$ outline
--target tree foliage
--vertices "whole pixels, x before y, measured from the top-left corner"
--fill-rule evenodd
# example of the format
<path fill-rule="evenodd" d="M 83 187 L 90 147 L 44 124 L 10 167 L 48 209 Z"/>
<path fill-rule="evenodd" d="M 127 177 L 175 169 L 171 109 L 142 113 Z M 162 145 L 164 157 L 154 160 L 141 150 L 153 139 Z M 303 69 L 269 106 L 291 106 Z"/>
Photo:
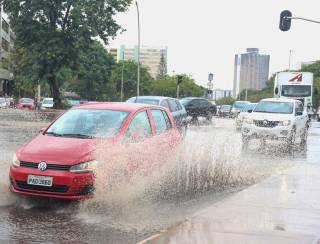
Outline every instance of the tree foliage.
<path fill-rule="evenodd" d="M 132 0 L 119 0 L 115 1 L 105 0 L 34 0 L 30 1 L 20 0 L 0 0 L 0 4 L 3 4 L 6 11 L 9 15 L 12 28 L 16 35 L 15 46 L 19 49 L 23 49 L 25 56 L 29 63 L 24 63 L 31 67 L 37 79 L 46 79 L 50 87 L 51 93 L 57 106 L 61 106 L 60 91 L 60 85 L 57 79 L 57 75 L 61 69 L 68 68 L 75 69 L 78 64 L 80 51 L 89 47 L 94 37 L 100 37 L 107 45 L 110 38 L 114 38 L 122 28 L 118 25 L 114 19 L 115 13 L 126 11 Z"/>
<path fill-rule="evenodd" d="M 224 97 L 222 98 L 221 98 L 217 100 L 216 101 L 216 105 L 232 105 L 235 101 L 236 100 L 232 97 Z"/>
<path fill-rule="evenodd" d="M 150 95 L 155 95 L 172 97 L 176 97 L 177 91 L 177 76 L 172 76 L 162 80 L 155 80 L 151 82 L 150 87 Z M 203 96 L 204 93 L 206 89 L 196 84 L 194 80 L 186 75 L 183 75 L 183 80 L 181 84 L 180 85 L 180 97 L 199 96 Z"/>
<path fill-rule="evenodd" d="M 122 61 L 116 64 L 113 70 L 111 79 L 113 86 L 113 91 L 114 89 L 112 100 L 119 100 L 120 96 L 121 86 L 122 72 L 123 70 L 123 76 L 124 80 L 123 84 L 124 92 L 124 98 L 128 98 L 136 96 L 137 90 L 137 72 L 138 66 L 136 62 L 132 60 L 127 61 Z M 149 88 L 152 77 L 148 71 L 147 67 L 140 65 L 140 95 L 149 95 Z"/>

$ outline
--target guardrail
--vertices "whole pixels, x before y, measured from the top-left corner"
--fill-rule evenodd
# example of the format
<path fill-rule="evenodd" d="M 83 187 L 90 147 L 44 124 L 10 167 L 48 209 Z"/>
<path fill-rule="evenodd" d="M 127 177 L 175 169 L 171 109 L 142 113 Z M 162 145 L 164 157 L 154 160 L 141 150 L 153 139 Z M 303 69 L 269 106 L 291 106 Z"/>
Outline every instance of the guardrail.
<path fill-rule="evenodd" d="M 35 122 L 39 122 L 44 121 L 49 122 L 53 120 L 58 116 L 66 110 L 37 110 L 31 111 L 27 110 L 9 109 L 0 109 L 0 120 L 11 121 L 18 121 Z"/>

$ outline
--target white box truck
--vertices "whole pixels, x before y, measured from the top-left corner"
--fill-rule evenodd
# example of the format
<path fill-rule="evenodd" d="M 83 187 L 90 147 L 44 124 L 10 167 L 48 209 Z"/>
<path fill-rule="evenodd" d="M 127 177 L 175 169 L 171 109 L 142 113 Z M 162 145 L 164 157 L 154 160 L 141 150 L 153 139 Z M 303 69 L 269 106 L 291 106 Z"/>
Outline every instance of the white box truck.
<path fill-rule="evenodd" d="M 275 78 L 274 91 L 275 97 L 286 98 L 290 98 L 300 100 L 304 105 L 306 111 L 312 110 L 312 106 L 313 84 L 313 73 L 307 72 L 278 72 Z"/>

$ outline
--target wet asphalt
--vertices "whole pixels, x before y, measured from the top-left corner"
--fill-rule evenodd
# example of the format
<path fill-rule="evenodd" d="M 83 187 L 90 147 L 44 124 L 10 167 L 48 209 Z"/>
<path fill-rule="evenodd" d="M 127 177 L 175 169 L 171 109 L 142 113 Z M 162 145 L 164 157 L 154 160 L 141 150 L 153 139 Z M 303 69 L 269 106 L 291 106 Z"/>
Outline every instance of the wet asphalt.
<path fill-rule="evenodd" d="M 250 147 L 250 151 L 242 153 L 240 134 L 235 131 L 233 121 L 229 119 L 214 119 L 214 123 L 203 123 L 199 126 L 192 126 L 188 132 L 184 145 L 186 154 L 181 163 L 194 164 L 195 168 L 201 168 L 204 162 L 206 172 L 198 175 L 208 175 L 218 182 L 211 187 L 208 180 L 205 187 L 198 186 L 205 181 L 193 181 L 187 178 L 173 179 L 168 188 L 181 184 L 177 181 L 187 181 L 190 191 L 185 188 L 179 192 L 166 197 L 151 190 L 145 191 L 146 184 L 139 184 L 131 186 L 131 191 L 135 191 L 134 197 L 126 191 L 121 192 L 121 197 L 102 197 L 88 201 L 75 202 L 53 201 L 45 199 L 23 197 L 12 194 L 8 191 L 8 171 L 11 159 L 15 150 L 36 135 L 43 126 L 47 125 L 50 121 L 36 120 L 28 121 L 22 118 L 17 119 L 0 110 L 0 243 L 136 243 L 187 218 L 195 213 L 228 196 L 275 173 L 299 163 L 314 159 L 313 150 L 303 149 L 293 155 L 276 144 L 268 144 L 267 148 L 261 148 L 254 142 Z M 319 141 L 318 135 L 310 135 L 308 148 Z M 214 162 L 216 173 L 212 176 L 213 169 L 206 166 Z M 159 183 L 159 178 L 153 185 Z"/>

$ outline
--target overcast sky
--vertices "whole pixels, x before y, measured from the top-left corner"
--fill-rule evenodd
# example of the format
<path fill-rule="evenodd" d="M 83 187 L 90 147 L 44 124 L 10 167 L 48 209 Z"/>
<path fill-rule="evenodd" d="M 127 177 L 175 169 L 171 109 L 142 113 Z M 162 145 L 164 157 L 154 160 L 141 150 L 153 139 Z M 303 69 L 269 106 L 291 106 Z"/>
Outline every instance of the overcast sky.
<path fill-rule="evenodd" d="M 168 46 L 168 73 L 174 72 L 191 74 L 199 84 L 206 85 L 209 72 L 215 73 L 215 88 L 231 89 L 233 84 L 234 54 L 244 52 L 247 47 L 258 47 L 262 53 L 271 55 L 270 66 L 270 74 L 288 68 L 289 50 L 293 49 L 292 60 L 293 68 L 301 61 L 310 61 L 320 59 L 320 25 L 302 21 L 293 21 L 291 31 L 284 33 L 278 29 L 280 12 L 285 9 L 291 10 L 294 16 L 305 17 L 320 20 L 320 0 L 315 0 L 178 0 L 139 0 L 142 35 L 142 45 L 149 46 Z M 117 37 L 109 46 L 118 47 L 122 44 L 133 46 L 137 44 L 137 29 L 135 5 L 132 5 L 129 11 L 117 16 L 118 21 L 127 31 Z"/>

